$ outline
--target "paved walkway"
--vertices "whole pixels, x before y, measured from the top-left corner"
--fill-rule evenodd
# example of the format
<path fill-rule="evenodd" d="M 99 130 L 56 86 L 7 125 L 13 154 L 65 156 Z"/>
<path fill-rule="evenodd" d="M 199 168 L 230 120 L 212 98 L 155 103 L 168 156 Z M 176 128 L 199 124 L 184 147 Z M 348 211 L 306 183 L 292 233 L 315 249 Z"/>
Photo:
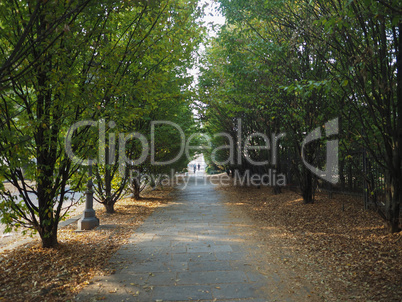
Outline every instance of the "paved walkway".
<path fill-rule="evenodd" d="M 77 301 L 95 301 L 99 299 L 110 301 L 187 301 L 191 300 L 214 301 L 294 301 L 287 299 L 278 300 L 271 293 L 281 290 L 281 281 L 275 273 L 269 276 L 259 273 L 249 256 L 258 252 L 244 235 L 236 231 L 236 219 L 222 202 L 218 192 L 214 191 L 214 186 L 205 182 L 206 178 L 193 176 L 186 187 L 182 186 L 175 194 L 175 201 L 153 213 L 131 237 L 128 243 L 119 250 L 112 260 L 116 269 L 116 274 L 94 278 L 94 282 L 88 286 L 76 297 Z"/>

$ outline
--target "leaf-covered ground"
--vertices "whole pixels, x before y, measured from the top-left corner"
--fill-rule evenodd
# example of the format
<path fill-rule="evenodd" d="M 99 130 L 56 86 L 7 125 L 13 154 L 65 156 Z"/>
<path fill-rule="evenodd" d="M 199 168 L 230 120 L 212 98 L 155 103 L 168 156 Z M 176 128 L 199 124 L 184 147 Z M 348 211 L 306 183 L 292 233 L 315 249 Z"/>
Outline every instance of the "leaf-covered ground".
<path fill-rule="evenodd" d="M 328 300 L 345 301 L 402 301 L 402 234 L 388 234 L 383 221 L 375 212 L 363 210 L 362 198 L 343 195 L 334 195 L 331 200 L 326 193 L 318 193 L 315 204 L 304 205 L 300 195 L 290 190 L 285 189 L 281 194 L 274 195 L 271 188 L 261 188 L 224 186 L 219 188 L 227 198 L 229 205 L 247 213 L 257 225 L 254 233 L 259 242 L 263 242 L 269 256 L 278 258 L 285 265 L 290 267 L 310 281 L 325 289 L 323 294 Z"/>
<path fill-rule="evenodd" d="M 130 235 L 153 210 L 167 202 L 170 188 L 165 188 L 164 190 L 147 192 L 142 200 L 138 201 L 129 198 L 119 201 L 116 205 L 116 214 L 108 214 L 103 210 L 98 210 L 96 214 L 101 222 L 101 226 L 94 230 L 82 232 L 76 232 L 77 224 L 72 224 L 60 230 L 58 235 L 59 245 L 57 249 L 47 249 L 41 248 L 38 239 L 10 251 L 0 252 L 0 301 L 69 301 L 82 287 L 86 285 L 95 274 L 108 274 L 107 264 L 110 258 L 117 249 L 124 243 Z"/>
<path fill-rule="evenodd" d="M 388 234 L 382 220 L 373 212 L 364 210 L 360 198 L 343 195 L 336 195 L 331 199 L 325 194 L 317 194 L 316 204 L 304 205 L 299 194 L 284 189 L 282 194 L 274 195 L 271 188 L 229 187 L 218 188 L 227 198 L 229 205 L 237 211 L 245 212 L 254 221 L 253 234 L 264 249 L 261 254 L 269 261 L 273 260 L 293 270 L 322 289 L 322 295 L 330 300 L 343 301 L 401 301 L 402 293 L 402 234 Z M 151 192 L 141 201 L 126 199 L 119 202 L 116 207 L 117 213 L 112 215 L 98 210 L 97 214 L 103 226 L 95 230 L 84 232 L 75 232 L 76 223 L 60 230 L 59 237 L 60 246 L 56 249 L 41 249 L 38 240 L 13 250 L 0 253 L 0 301 L 69 301 L 96 274 L 108 274 L 108 260 L 117 249 L 153 210 L 167 202 L 169 190 Z"/>

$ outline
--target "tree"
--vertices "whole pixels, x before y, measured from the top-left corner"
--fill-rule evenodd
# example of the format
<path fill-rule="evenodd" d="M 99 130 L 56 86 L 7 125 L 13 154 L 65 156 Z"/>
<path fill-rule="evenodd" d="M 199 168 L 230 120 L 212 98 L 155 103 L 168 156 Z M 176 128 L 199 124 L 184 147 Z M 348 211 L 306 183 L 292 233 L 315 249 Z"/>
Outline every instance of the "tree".
<path fill-rule="evenodd" d="M 2 62 L 11 62 L 14 54 L 20 50 L 17 45 L 21 39 L 21 35 L 26 35 L 22 44 L 26 46 L 23 57 L 20 57 L 16 69 L 6 77 L 10 81 L 3 91 L 1 96 L 0 157 L 3 162 L 1 168 L 2 178 L 7 180 L 17 188 L 21 201 L 17 202 L 16 197 L 3 189 L 1 192 L 4 199 L 1 203 L 2 221 L 16 227 L 20 225 L 33 228 L 39 233 L 44 247 L 51 247 L 57 245 L 57 225 L 63 214 L 62 209 L 66 194 L 69 190 L 68 181 L 72 174 L 78 169 L 78 165 L 72 163 L 64 154 L 63 137 L 69 123 L 79 118 L 89 103 L 82 95 L 85 91 L 84 80 L 88 76 L 87 62 L 79 59 L 84 47 L 93 41 L 91 36 L 97 34 L 96 30 L 90 30 L 95 24 L 104 21 L 104 15 L 98 13 L 103 11 L 102 4 L 86 7 L 86 12 L 93 11 L 94 15 L 87 14 L 87 18 L 82 18 L 81 14 L 69 14 L 71 7 L 79 7 L 79 2 L 67 4 L 55 3 L 37 6 L 34 14 L 38 15 L 30 22 L 32 7 L 27 3 L 10 2 L 7 7 L 2 6 L 2 13 L 7 12 L 12 19 L 18 21 L 2 24 L 4 30 L 1 45 L 9 46 L 2 51 Z M 30 31 L 22 32 L 22 24 L 30 24 L 25 28 Z M 57 26 L 54 30 L 49 32 L 49 26 Z M 81 35 L 84 30 L 88 32 L 88 36 Z"/>
<path fill-rule="evenodd" d="M 172 5 L 165 1 L 149 3 L 145 2 L 123 3 L 111 1 L 94 2 L 77 0 L 63 3 L 59 2 L 39 1 L 36 7 L 25 1 L 20 2 L 10 1 L 0 5 L 0 12 L 4 18 L 1 22 L 0 44 L 1 50 L 1 73 L 2 89 L 0 111 L 1 118 L 0 135 L 1 180 L 7 180 L 18 189 L 19 198 L 2 187 L 1 192 L 3 199 L 0 204 L 3 223 L 8 223 L 10 227 L 24 226 L 37 230 L 45 247 L 57 246 L 57 225 L 64 213 L 63 204 L 67 192 L 78 190 L 84 177 L 82 166 L 87 158 L 95 159 L 97 152 L 91 145 L 98 133 L 91 123 L 69 134 L 70 126 L 82 120 L 96 121 L 109 116 L 117 120 L 127 118 L 121 115 L 123 107 L 119 107 L 122 100 L 132 92 L 129 83 L 146 85 L 151 79 L 146 77 L 156 68 L 182 68 L 189 60 L 189 55 L 198 39 L 189 39 L 181 48 L 187 48 L 183 56 L 171 57 L 168 38 L 159 45 L 158 36 L 163 30 L 166 38 L 172 26 L 176 29 L 182 25 L 189 25 L 192 31 L 196 28 L 194 6 L 194 1 L 178 2 Z M 75 161 L 65 152 L 66 136 L 71 149 L 77 156 Z M 164 22 L 155 36 L 150 36 L 163 14 Z M 136 64 L 144 64 L 143 74 L 138 74 L 139 68 L 133 68 Z M 140 116 L 148 111 L 138 107 L 134 113 Z M 152 56 L 156 44 L 162 52 L 157 56 Z M 150 108 L 158 102 L 154 94 Z M 143 88 L 135 92 L 138 96 L 147 89 Z M 112 32 L 113 26 L 121 26 L 118 31 Z M 147 19 L 145 23 L 137 21 L 143 17 Z M 140 41 L 131 33 L 139 33 Z M 183 28 L 181 38 L 186 36 Z M 106 190 L 106 197 L 111 194 Z M 164 60 L 170 64 L 163 65 Z M 125 19 L 128 15 L 134 18 Z M 180 11 L 181 6 L 187 8 Z M 79 175 L 74 180 L 73 175 Z"/>
<path fill-rule="evenodd" d="M 277 14 L 266 16 L 260 13 L 261 7 L 257 6 L 251 9 L 247 3 L 239 2 L 235 3 L 231 2 L 226 15 L 232 24 L 224 27 L 214 48 L 222 47 L 219 56 L 227 57 L 223 73 L 225 79 L 218 79 L 219 85 L 226 83 L 230 86 L 222 91 L 230 96 L 228 101 L 222 102 L 223 95 L 206 94 L 207 104 L 211 107 L 206 117 L 219 113 L 220 117 L 213 122 L 224 124 L 220 129 L 236 138 L 235 132 L 240 128 L 238 119 L 241 118 L 242 137 L 234 145 L 243 145 L 246 141 L 259 147 L 263 142 L 259 140 L 249 141 L 248 136 L 253 133 L 261 133 L 271 140 L 272 134 L 286 133 L 286 137 L 281 144 L 283 153 L 289 153 L 290 148 L 296 172 L 305 202 L 309 203 L 313 201 L 314 175 L 302 165 L 301 144 L 304 135 L 324 121 L 324 113 L 329 104 L 321 102 L 324 89 L 323 67 L 319 60 L 310 56 L 311 50 L 304 43 L 303 33 L 294 30 L 294 26 L 286 25 L 275 17 L 281 15 L 280 8 L 274 7 L 278 10 Z M 262 149 L 249 152 L 249 156 L 243 151 L 240 155 L 241 161 L 237 161 L 236 165 L 232 164 L 227 168 L 240 171 L 243 175 L 246 171 L 264 175 L 271 171 L 282 172 L 281 162 L 278 157 L 269 161 L 270 153 Z M 317 153 L 319 149 L 309 144 L 304 155 L 311 164 L 318 161 Z M 201 90 L 211 89 L 210 71 L 206 69 Z M 256 166 L 249 161 L 250 154 L 255 161 L 268 163 Z M 232 121 L 222 120 L 222 112 L 232 117 Z M 273 183 L 275 192 L 280 192 L 280 187 Z M 305 24 L 308 18 L 298 16 Z M 281 119 L 285 119 L 289 122 L 281 125 Z M 210 55 L 209 59 L 216 60 L 216 56 Z M 218 65 L 214 62 L 207 67 Z M 293 23 L 301 21 L 290 19 Z M 212 49 L 210 54 L 216 54 Z M 225 140 L 220 136 L 220 141 Z"/>
<path fill-rule="evenodd" d="M 5 1 L 0 4 L 0 13 L 1 19 L 0 24 L 2 28 L 0 42 L 0 48 L 2 55 L 0 65 L 0 87 L 3 89 L 12 82 L 18 81 L 18 79 L 28 73 L 34 66 L 33 62 L 26 64 L 25 59 L 30 52 L 46 40 L 48 49 L 61 38 L 69 28 L 69 26 L 92 1 L 86 0 L 84 1 L 72 1 L 64 6 L 55 17 L 47 20 L 47 27 L 38 32 L 36 26 L 48 11 L 54 5 L 48 2 L 36 1 L 36 4 L 30 2 L 26 2 Z M 36 57 L 39 58 L 45 55 L 46 48 L 36 52 Z M 13 32 L 17 35 L 11 38 Z"/>
<path fill-rule="evenodd" d="M 328 36 L 327 40 L 333 53 L 334 60 L 326 62 L 328 68 L 334 76 L 339 77 L 344 83 L 344 88 L 348 93 L 349 100 L 347 108 L 353 113 L 353 117 L 358 120 L 362 126 L 354 131 L 360 143 L 371 155 L 378 164 L 385 169 L 386 195 L 385 216 L 390 232 L 400 232 L 400 210 L 402 199 L 401 191 L 402 175 L 402 116 L 402 57 L 401 53 L 402 45 L 400 37 L 401 25 L 401 13 L 402 9 L 398 1 L 358 1 L 333 3 L 330 7 L 327 2 L 317 1 L 315 12 L 318 25 L 326 30 Z"/>
<path fill-rule="evenodd" d="M 340 173 L 341 187 L 345 186 L 345 159 L 362 149 L 367 150 L 380 167 L 385 170 L 386 202 L 384 216 L 391 232 L 400 231 L 400 206 L 401 162 L 401 100 L 400 25 L 401 8 L 398 1 L 371 0 L 367 1 L 302 1 L 296 3 L 288 0 L 247 2 L 220 0 L 221 8 L 227 19 L 227 23 L 207 56 L 210 62 L 224 61 L 224 71 L 218 74 L 208 70 L 204 71 L 201 90 L 206 101 L 206 119 L 214 124 L 209 128 L 213 131 L 225 129 L 213 115 L 243 116 L 243 123 L 247 123 L 249 131 L 258 131 L 270 125 L 273 129 L 286 132 L 287 138 L 282 145 L 282 156 L 292 150 L 295 172 L 300 175 L 300 184 L 305 202 L 311 202 L 314 177 L 302 163 L 300 142 L 306 134 L 334 117 L 339 117 L 340 149 Z M 325 144 L 325 139 L 306 146 L 305 159 L 316 166 L 326 167 L 321 152 Z M 286 124 L 269 123 L 280 118 L 285 118 Z M 233 121 L 226 129 L 236 129 Z M 217 89 L 218 84 L 224 83 L 225 89 Z M 352 179 L 349 164 L 348 183 Z M 368 174 L 363 179 L 368 180 Z"/>
<path fill-rule="evenodd" d="M 186 70 L 192 63 L 191 54 L 202 38 L 202 30 L 196 21 L 202 11 L 196 8 L 197 1 L 162 1 L 156 6 L 152 5 L 121 13 L 117 19 L 109 23 L 105 31 L 109 33 L 106 46 L 96 57 L 101 63 L 97 66 L 107 66 L 107 68 L 98 67 L 98 79 L 101 83 L 99 87 L 107 87 L 102 97 L 103 101 L 96 115 L 108 122 L 112 120 L 114 125 L 113 129 L 104 129 L 108 132 L 119 132 L 124 135 L 135 133 L 141 134 L 149 143 L 150 139 L 151 122 L 158 119 L 163 120 L 177 121 L 176 116 L 182 114 L 188 118 L 188 101 L 189 95 L 183 92 L 190 83 L 191 78 L 186 76 Z M 99 202 L 103 204 L 109 213 L 114 213 L 114 205 L 125 190 L 126 185 L 130 186 L 135 197 L 139 199 L 139 194 L 143 187 L 140 180 L 141 176 L 130 178 L 130 170 L 137 171 L 140 175 L 155 170 L 149 160 L 143 160 L 138 164 L 126 164 L 126 159 L 130 161 L 140 158 L 145 147 L 132 137 L 127 143 L 125 150 L 120 150 L 120 146 L 112 147 L 107 141 L 105 145 L 106 149 L 104 164 L 96 166 L 95 181 L 95 187 Z M 164 144 L 165 150 L 169 150 L 174 144 L 174 139 L 169 139 Z M 120 168 L 123 162 L 125 166 L 124 173 Z M 182 120 L 180 125 L 187 124 Z"/>

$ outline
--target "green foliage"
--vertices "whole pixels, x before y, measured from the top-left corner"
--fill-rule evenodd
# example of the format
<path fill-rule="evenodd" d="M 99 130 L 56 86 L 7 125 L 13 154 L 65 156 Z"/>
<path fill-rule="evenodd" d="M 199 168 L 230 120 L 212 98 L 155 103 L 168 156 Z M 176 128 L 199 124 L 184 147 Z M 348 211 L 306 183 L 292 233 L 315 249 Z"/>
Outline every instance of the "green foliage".
<path fill-rule="evenodd" d="M 282 141 L 281 156 L 291 156 L 293 168 L 289 173 L 297 176 L 306 202 L 311 202 L 315 178 L 302 164 L 300 144 L 305 135 L 332 118 L 339 117 L 340 125 L 340 159 L 364 148 L 379 165 L 386 170 L 388 193 L 386 209 L 386 216 L 393 230 L 399 229 L 399 211 L 401 168 L 402 159 L 400 149 L 402 137 L 399 132 L 402 126 L 401 110 L 402 85 L 400 49 L 401 7 L 398 1 L 376 1 L 372 0 L 342 1 L 262 1 L 220 0 L 221 10 L 226 17 L 226 23 L 217 37 L 211 40 L 206 56 L 199 87 L 199 94 L 202 101 L 203 121 L 211 136 L 220 132 L 229 133 L 234 139 L 238 125 L 238 119 L 242 120 L 244 140 L 249 133 L 286 133 L 286 139 Z M 308 145 L 305 156 L 308 162 L 317 167 L 325 168 L 324 155 L 319 150 L 325 149 L 325 139 Z M 228 163 L 228 168 L 242 170 L 250 168 L 243 153 L 241 162 Z M 229 144 L 223 137 L 216 137 L 212 143 L 216 147 Z M 229 156 L 223 147 L 217 159 L 221 161 Z M 261 151 L 253 155 L 259 159 L 266 158 L 266 154 Z M 341 174 L 341 187 L 345 180 Z M 340 168 L 342 174 L 343 165 L 341 161 Z"/>
<path fill-rule="evenodd" d="M 191 80 L 185 75 L 192 62 L 192 53 L 202 38 L 203 30 L 196 21 L 202 12 L 197 8 L 197 1 L 190 0 L 170 1 L 146 1 L 122 2 L 109 0 L 99 1 L 72 0 L 67 2 L 51 1 L 38 1 L 35 7 L 31 1 L 7 1 L 0 3 L 0 81 L 1 93 L 0 116 L 0 170 L 1 180 L 7 180 L 17 189 L 20 202 L 15 201 L 15 194 L 2 187 L 1 214 L 4 222 L 33 228 L 39 232 L 44 246 L 49 247 L 57 245 L 57 225 L 63 215 L 62 206 L 65 194 L 70 190 L 75 191 L 83 190 L 86 179 L 84 168 L 65 154 L 65 142 L 70 126 L 79 121 L 90 120 L 99 125 L 98 120 L 115 121 L 115 128 L 107 129 L 106 134 L 114 133 L 149 132 L 150 122 L 155 119 L 172 119 L 188 129 L 192 122 L 191 113 L 188 107 L 190 97 L 185 91 Z M 114 194 L 112 205 L 124 191 L 126 177 L 118 174 L 116 165 L 96 165 L 95 174 L 98 195 L 104 200 Z M 72 136 L 71 146 L 76 156 L 83 159 L 96 158 L 98 154 L 99 132 L 95 125 L 78 128 Z M 165 136 L 163 149 L 173 153 L 177 147 L 177 143 Z M 131 141 L 126 155 L 136 155 L 138 151 L 138 142 Z"/>

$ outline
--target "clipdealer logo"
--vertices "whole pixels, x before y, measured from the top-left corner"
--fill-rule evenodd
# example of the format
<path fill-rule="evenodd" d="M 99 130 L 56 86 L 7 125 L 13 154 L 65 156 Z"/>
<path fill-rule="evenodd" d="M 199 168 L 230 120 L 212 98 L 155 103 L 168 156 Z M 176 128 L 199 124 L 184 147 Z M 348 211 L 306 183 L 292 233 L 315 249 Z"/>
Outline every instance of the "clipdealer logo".
<path fill-rule="evenodd" d="M 204 133 L 194 133 L 187 139 L 183 130 L 178 124 L 168 121 L 152 121 L 150 129 L 150 143 L 145 135 L 139 132 L 121 133 L 110 132 L 106 138 L 106 127 L 110 130 L 115 129 L 116 123 L 112 121 L 107 123 L 104 119 L 97 121 L 87 120 L 74 123 L 69 129 L 65 139 L 65 150 L 67 155 L 73 162 L 84 166 L 95 164 L 116 164 L 116 149 L 118 145 L 118 154 L 119 174 L 124 175 L 127 166 L 134 167 L 143 163 L 149 158 L 150 164 L 160 166 L 173 164 L 185 154 L 188 160 L 192 160 L 190 149 L 207 149 L 211 150 L 211 160 L 218 165 L 237 164 L 241 165 L 244 157 L 252 166 L 276 165 L 278 158 L 278 151 L 279 141 L 285 137 L 286 133 L 272 134 L 269 138 L 266 134 L 257 132 L 249 135 L 244 139 L 242 132 L 241 118 L 237 120 L 237 140 L 227 133 L 216 133 L 213 137 L 222 137 L 226 139 L 225 144 L 212 149 L 212 138 Z M 325 170 L 321 170 L 305 160 L 305 149 L 307 144 L 323 138 L 320 127 L 318 127 L 304 137 L 301 146 L 301 156 L 303 164 L 315 175 L 333 184 L 339 182 L 338 155 L 339 139 L 331 139 L 326 142 L 326 159 Z M 164 161 L 156 161 L 155 136 L 157 126 L 171 127 L 175 130 L 180 140 L 180 150 L 174 158 Z M 86 159 L 81 158 L 74 153 L 72 145 L 74 134 L 82 127 L 98 127 L 98 158 Z M 126 154 L 126 145 L 129 140 L 137 140 L 141 146 L 141 153 L 137 159 L 129 159 Z M 339 133 L 338 117 L 325 123 L 325 137 L 329 138 Z M 270 150 L 270 160 L 266 159 L 259 161 L 254 160 L 250 155 L 251 150 Z M 191 144 L 196 137 L 204 137 L 208 146 L 196 146 Z M 221 150 L 227 150 L 228 156 L 224 161 L 217 161 L 217 153 Z M 275 169 L 264 176 L 274 179 Z M 279 174 L 282 186 L 286 184 L 283 174 Z M 257 175 L 251 175 L 248 171 L 247 176 L 257 178 Z M 255 141 L 264 142 L 259 145 L 254 145 Z M 106 139 L 108 139 L 108 144 L 106 149 Z M 108 156 L 105 155 L 108 149 Z"/>
<path fill-rule="evenodd" d="M 312 173 L 321 178 L 335 185 L 339 180 L 338 156 L 339 140 L 337 139 L 328 140 L 326 143 L 326 161 L 325 170 L 321 170 L 318 168 L 313 166 L 305 160 L 305 146 L 309 143 L 322 138 L 322 135 L 320 127 L 317 127 L 305 137 L 302 143 L 302 149 L 301 154 L 302 160 L 304 164 Z M 325 133 L 327 138 L 338 134 L 339 132 L 338 118 L 332 120 L 325 123 Z"/>

